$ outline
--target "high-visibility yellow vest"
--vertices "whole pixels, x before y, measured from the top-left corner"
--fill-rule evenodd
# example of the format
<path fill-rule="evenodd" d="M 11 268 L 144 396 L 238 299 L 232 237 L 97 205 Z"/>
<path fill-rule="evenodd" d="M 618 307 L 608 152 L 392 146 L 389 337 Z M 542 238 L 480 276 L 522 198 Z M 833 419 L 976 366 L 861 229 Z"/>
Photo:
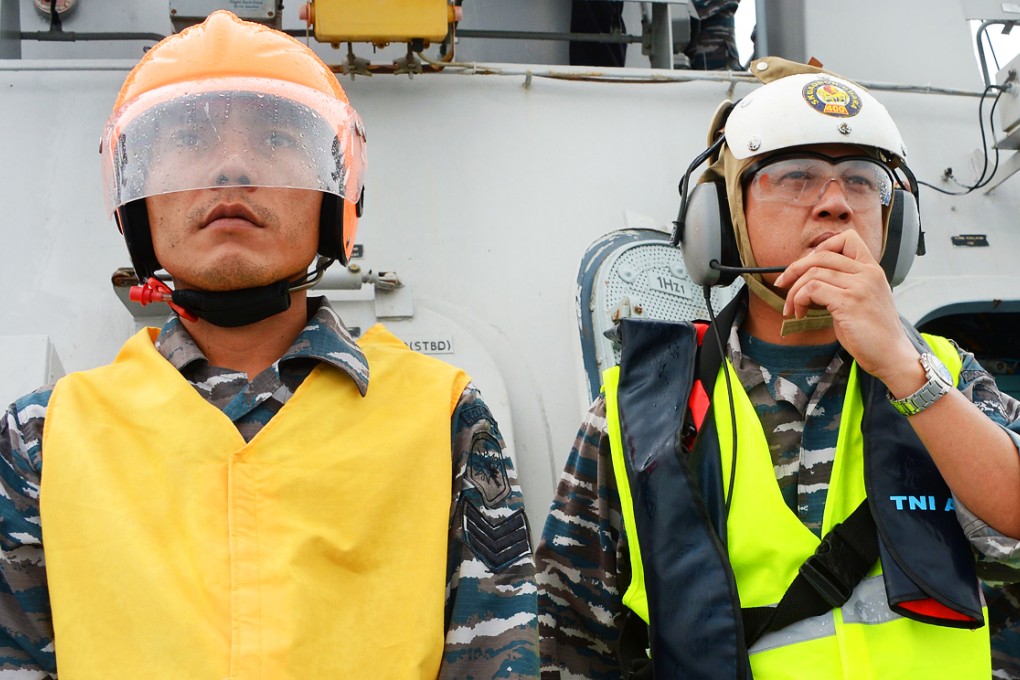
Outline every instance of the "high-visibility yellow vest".
<path fill-rule="evenodd" d="M 876 565 L 844 606 L 762 637 L 748 650 L 755 680 L 771 678 L 845 680 L 901 678 L 989 678 L 991 673 L 988 628 L 969 630 L 929 625 L 899 616 L 888 607 L 880 564 Z M 733 570 L 742 607 L 771 606 L 779 603 L 803 562 L 816 551 L 820 541 L 786 505 L 778 486 L 765 435 L 753 406 L 742 388 L 733 394 L 740 449 L 730 511 L 726 524 L 728 559 Z M 831 480 L 823 516 L 822 535 L 847 518 L 865 498 L 862 423 L 863 409 L 855 364 L 851 369 L 842 415 Z M 648 622 L 649 615 L 642 562 L 617 408 L 618 366 L 605 372 L 604 379 L 608 431 L 615 475 L 623 510 L 633 577 L 622 602 Z M 951 372 L 955 383 L 961 369 L 960 356 L 946 339 L 925 335 L 925 339 Z M 716 379 L 711 406 L 717 423 L 729 423 L 731 415 L 725 379 Z M 730 427 L 717 427 L 724 488 L 730 483 L 732 441 Z M 730 371 L 731 385 L 741 385 L 728 361 L 719 369 Z M 682 611 L 684 602 L 675 603 Z"/>
<path fill-rule="evenodd" d="M 436 678 L 443 652 L 446 563 L 452 472 L 450 417 L 469 379 L 462 371 L 412 351 L 378 325 L 360 339 L 372 373 L 368 394 L 363 398 L 349 376 L 326 364 L 316 367 L 281 409 L 247 445 L 232 422 L 201 396 L 153 347 L 157 329 L 148 329 L 131 338 L 111 365 L 62 378 L 53 391 L 44 428 L 41 515 L 58 666 L 62 680 L 125 678 L 211 680 L 299 678 Z"/>

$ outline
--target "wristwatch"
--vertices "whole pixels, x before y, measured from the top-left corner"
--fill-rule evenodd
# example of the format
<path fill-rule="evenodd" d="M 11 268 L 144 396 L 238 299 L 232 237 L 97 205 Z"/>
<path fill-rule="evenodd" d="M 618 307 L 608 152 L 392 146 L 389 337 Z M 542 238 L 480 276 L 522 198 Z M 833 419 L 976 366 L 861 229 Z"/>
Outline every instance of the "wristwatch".
<path fill-rule="evenodd" d="M 953 388 L 953 382 L 952 377 L 945 365 L 933 354 L 925 352 L 920 355 L 919 360 L 925 371 L 928 382 L 917 391 L 902 399 L 893 399 L 890 394 L 889 400 L 893 407 L 900 413 L 906 416 L 914 415 L 928 408 Z"/>

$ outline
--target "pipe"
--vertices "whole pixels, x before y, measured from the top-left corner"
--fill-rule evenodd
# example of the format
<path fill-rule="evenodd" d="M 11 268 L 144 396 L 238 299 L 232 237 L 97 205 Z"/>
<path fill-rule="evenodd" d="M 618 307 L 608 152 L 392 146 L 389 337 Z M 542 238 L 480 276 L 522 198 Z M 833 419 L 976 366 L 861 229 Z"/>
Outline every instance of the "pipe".
<path fill-rule="evenodd" d="M 63 31 L 39 31 L 35 32 L 20 32 L 19 36 L 21 40 L 49 41 L 54 42 L 99 41 L 107 40 L 111 41 L 126 40 L 151 40 L 155 42 L 163 40 L 166 36 L 156 33 L 110 32 L 85 32 Z"/>

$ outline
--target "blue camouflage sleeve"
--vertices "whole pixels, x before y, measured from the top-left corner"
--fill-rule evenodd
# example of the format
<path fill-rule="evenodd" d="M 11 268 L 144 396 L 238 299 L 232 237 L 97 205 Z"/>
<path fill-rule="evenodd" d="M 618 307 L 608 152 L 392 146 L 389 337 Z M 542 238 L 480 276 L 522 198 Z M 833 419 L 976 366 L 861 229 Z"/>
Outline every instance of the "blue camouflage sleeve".
<path fill-rule="evenodd" d="M 51 389 L 43 388 L 15 402 L 0 419 L 0 676 L 30 679 L 56 677 L 56 662 L 53 644 L 53 632 L 45 570 L 39 512 L 42 429 Z"/>
<path fill-rule="evenodd" d="M 988 624 L 991 637 L 993 678 L 1020 678 L 1020 581 L 1020 542 L 1001 534 L 990 527 L 957 501 L 955 505 L 957 516 L 976 553 L 978 572 L 985 584 L 984 593 L 988 611 Z M 993 376 L 982 367 L 972 354 L 957 347 L 963 363 L 958 387 L 988 418 L 1003 427 L 1020 449 L 1020 402 L 999 390 Z"/>
<path fill-rule="evenodd" d="M 557 488 L 536 554 L 539 595 L 542 679 L 619 680 L 621 674 L 617 654 L 617 643 L 625 615 L 622 597 L 630 577 L 626 538 L 606 430 L 605 404 L 601 395 L 590 408 L 581 426 Z"/>
<path fill-rule="evenodd" d="M 538 678 L 538 629 L 534 563 L 522 495 L 514 465 L 493 417 L 474 385 L 468 385 L 460 399 L 452 421 L 453 487 L 449 539 L 445 650 L 440 676 L 443 680 Z"/>
<path fill-rule="evenodd" d="M 987 582 L 1007 583 L 1020 581 L 1020 541 L 1003 535 L 989 526 L 958 501 L 954 505 L 961 525 L 978 555 L 979 575 Z M 990 419 L 1004 429 L 1020 449 L 1020 402 L 999 390 L 993 376 L 986 371 L 971 353 L 956 347 L 963 362 L 957 388 L 967 397 Z"/>

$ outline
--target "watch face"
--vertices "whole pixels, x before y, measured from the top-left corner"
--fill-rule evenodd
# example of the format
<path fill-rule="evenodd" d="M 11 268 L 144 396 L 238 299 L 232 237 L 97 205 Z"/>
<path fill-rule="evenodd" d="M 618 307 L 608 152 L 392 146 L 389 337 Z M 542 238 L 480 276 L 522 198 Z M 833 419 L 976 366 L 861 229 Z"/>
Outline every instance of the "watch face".
<path fill-rule="evenodd" d="M 926 353 L 921 356 L 922 363 L 925 367 L 929 375 L 929 378 L 936 378 L 946 385 L 951 387 L 953 383 L 952 377 L 949 371 L 941 361 L 933 354 Z"/>

